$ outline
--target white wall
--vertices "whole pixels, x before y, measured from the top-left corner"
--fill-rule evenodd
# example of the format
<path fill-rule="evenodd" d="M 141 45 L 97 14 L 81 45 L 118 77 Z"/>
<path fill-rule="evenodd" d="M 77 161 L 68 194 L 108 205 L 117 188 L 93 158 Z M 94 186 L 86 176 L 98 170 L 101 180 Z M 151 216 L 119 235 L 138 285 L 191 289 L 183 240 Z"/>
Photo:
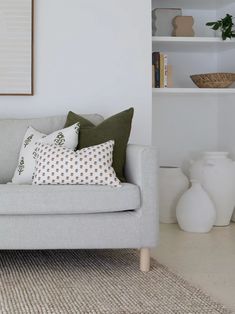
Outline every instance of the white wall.
<path fill-rule="evenodd" d="M 159 162 L 161 166 L 181 166 L 185 172 L 187 172 L 190 160 L 198 156 L 200 152 L 217 150 L 218 142 L 218 101 L 216 96 L 204 95 L 202 99 L 202 95 L 170 95 L 166 97 L 163 95 L 157 95 L 153 105 L 153 143 L 157 146 L 159 153 Z"/>
<path fill-rule="evenodd" d="M 224 98 L 220 98 L 219 113 L 219 149 L 221 150 L 230 152 L 231 156 L 235 161 L 235 99 L 234 95 L 229 95 Z"/>
<path fill-rule="evenodd" d="M 219 134 L 219 150 L 225 150 L 230 152 L 234 160 L 235 158 L 235 95 L 227 95 L 219 98 L 219 122 L 218 126 Z M 235 72 L 235 48 L 232 44 L 230 50 L 225 50 L 221 52 L 221 57 L 219 61 L 219 66 L 221 71 Z M 218 11 L 218 17 L 224 17 L 227 12 L 235 17 L 235 3 L 230 3 L 225 7 Z"/>
<path fill-rule="evenodd" d="M 152 113 L 151 96 L 151 0 L 49 0 L 40 0 L 35 2 L 35 97 L 0 96 L 0 117 L 33 117 L 62 114 L 66 114 L 69 109 L 79 113 L 92 113 L 97 112 L 102 114 L 106 117 L 131 106 L 135 106 L 135 116 L 131 141 L 134 142 L 147 144 L 151 142 L 151 120 Z"/>

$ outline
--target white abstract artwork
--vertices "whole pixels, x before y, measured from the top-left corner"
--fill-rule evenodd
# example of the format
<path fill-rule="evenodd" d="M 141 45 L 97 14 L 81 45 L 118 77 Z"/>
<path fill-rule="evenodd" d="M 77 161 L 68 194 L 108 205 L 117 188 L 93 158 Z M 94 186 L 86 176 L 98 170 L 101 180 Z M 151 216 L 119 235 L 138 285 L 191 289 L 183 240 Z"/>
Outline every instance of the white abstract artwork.
<path fill-rule="evenodd" d="M 33 0 L 0 0 L 0 95 L 33 95 L 33 54 L 32 50 L 33 40 Z"/>

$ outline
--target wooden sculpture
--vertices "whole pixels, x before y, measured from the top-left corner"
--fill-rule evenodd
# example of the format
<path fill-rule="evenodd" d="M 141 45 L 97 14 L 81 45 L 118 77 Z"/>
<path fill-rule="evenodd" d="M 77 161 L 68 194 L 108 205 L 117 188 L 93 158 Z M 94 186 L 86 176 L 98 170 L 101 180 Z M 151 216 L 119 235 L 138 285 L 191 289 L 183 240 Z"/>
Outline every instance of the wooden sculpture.
<path fill-rule="evenodd" d="M 195 35 L 195 33 L 193 29 L 194 22 L 194 18 L 191 16 L 176 16 L 173 20 L 172 24 L 173 24 L 174 29 L 172 35 L 172 36 L 183 37 L 194 37 Z"/>

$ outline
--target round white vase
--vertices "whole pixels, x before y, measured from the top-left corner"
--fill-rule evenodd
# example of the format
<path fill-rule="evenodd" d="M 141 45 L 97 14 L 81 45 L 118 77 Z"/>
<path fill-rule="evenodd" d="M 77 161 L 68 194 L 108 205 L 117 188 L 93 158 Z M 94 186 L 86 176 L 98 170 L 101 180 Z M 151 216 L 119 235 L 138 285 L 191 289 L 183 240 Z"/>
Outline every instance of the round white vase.
<path fill-rule="evenodd" d="M 228 158 L 228 153 L 222 152 L 208 152 L 204 153 L 201 159 L 193 163 L 190 170 L 190 178 L 194 180 L 198 180 L 206 191 L 215 205 L 216 213 L 216 217 L 215 226 L 225 226 L 230 223 L 234 208 L 235 200 L 235 165 L 233 161 Z"/>
<path fill-rule="evenodd" d="M 198 181 L 192 181 L 192 186 L 180 199 L 177 206 L 176 211 L 177 218 L 180 228 L 186 232 L 205 233 L 209 232 L 212 228 L 214 224 L 216 216 L 215 208 L 213 203 L 206 192 L 202 187 Z"/>
<path fill-rule="evenodd" d="M 187 177 L 182 172 L 181 168 L 177 167 L 160 167 L 159 174 L 159 199 L 160 207 L 159 205 L 160 211 L 160 222 L 165 223 L 177 223 L 176 214 L 176 206 L 179 199 L 183 194 L 189 187 L 189 181 Z"/>

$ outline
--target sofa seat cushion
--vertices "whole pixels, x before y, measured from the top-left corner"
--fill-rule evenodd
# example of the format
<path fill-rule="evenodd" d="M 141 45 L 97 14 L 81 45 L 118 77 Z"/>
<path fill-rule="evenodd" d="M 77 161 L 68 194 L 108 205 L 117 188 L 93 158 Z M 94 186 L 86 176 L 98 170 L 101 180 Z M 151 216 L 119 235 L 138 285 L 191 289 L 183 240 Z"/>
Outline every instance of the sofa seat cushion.
<path fill-rule="evenodd" d="M 134 210 L 140 208 L 140 192 L 138 186 L 124 182 L 119 188 L 114 188 L 107 186 L 75 185 L 53 185 L 43 186 L 6 184 L 0 185 L 0 215 L 16 215 L 69 214 L 101 213 L 106 212 L 115 212 L 127 210 Z"/>

